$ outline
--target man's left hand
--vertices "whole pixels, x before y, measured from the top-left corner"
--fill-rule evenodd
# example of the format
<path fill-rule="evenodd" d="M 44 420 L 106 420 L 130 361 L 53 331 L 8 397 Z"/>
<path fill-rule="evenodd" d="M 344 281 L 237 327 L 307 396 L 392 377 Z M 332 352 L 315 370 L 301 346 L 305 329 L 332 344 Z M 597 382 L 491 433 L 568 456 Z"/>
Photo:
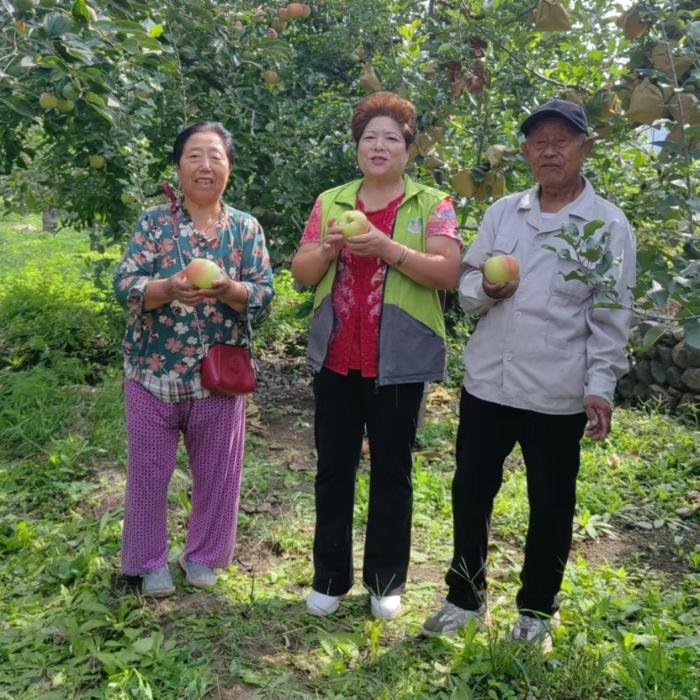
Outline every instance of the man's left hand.
<path fill-rule="evenodd" d="M 611 404 L 605 399 L 599 396 L 593 395 L 586 395 L 583 400 L 584 408 L 588 418 L 588 423 L 585 430 L 584 435 L 594 440 L 604 440 L 610 431 L 612 410 Z"/>

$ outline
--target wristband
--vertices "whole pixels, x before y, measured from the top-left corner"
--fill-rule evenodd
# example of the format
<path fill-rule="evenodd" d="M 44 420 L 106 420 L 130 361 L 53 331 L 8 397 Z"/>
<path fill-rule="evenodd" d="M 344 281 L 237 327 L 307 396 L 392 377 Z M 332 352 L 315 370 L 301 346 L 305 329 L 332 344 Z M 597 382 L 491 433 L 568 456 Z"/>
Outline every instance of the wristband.
<path fill-rule="evenodd" d="M 399 267 L 405 260 L 408 254 L 408 246 L 404 245 L 400 256 L 396 262 L 391 266 L 395 267 Z"/>

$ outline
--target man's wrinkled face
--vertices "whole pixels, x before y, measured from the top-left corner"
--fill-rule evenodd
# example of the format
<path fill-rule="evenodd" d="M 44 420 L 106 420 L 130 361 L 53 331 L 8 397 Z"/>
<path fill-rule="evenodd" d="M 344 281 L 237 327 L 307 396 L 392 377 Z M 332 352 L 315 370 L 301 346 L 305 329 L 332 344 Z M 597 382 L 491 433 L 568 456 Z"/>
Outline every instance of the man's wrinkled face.
<path fill-rule="evenodd" d="M 590 152 L 593 142 L 584 134 L 573 129 L 566 121 L 556 118 L 542 120 L 534 125 L 520 147 L 532 171 L 540 185 L 544 187 L 563 187 L 576 185 L 580 178 L 580 172 L 583 162 Z"/>

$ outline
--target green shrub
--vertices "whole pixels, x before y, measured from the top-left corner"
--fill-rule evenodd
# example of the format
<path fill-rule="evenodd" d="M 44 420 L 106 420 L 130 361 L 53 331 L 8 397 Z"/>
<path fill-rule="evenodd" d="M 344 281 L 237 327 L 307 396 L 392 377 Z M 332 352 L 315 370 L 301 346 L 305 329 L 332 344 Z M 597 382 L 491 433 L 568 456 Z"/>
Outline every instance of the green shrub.
<path fill-rule="evenodd" d="M 86 278 L 87 267 L 81 270 L 82 260 L 76 255 L 62 254 L 45 261 L 29 261 L 9 279 L 0 293 L 0 356 L 5 367 L 18 370 L 41 364 L 51 367 L 64 358 L 71 358 L 86 366 L 85 380 L 91 380 L 95 367 L 114 363 L 119 355 L 119 337 L 123 323 L 115 303 L 108 302 L 92 281 Z"/>
<path fill-rule="evenodd" d="M 290 271 L 285 269 L 276 272 L 274 281 L 275 295 L 269 312 L 255 329 L 255 343 L 258 354 L 271 354 L 277 356 L 301 356 L 305 353 L 308 341 L 308 333 L 311 314 L 312 295 L 310 291 L 297 291 L 294 286 L 294 281 Z"/>
<path fill-rule="evenodd" d="M 5 369 L 0 370 L 0 443 L 4 456 L 19 458 L 42 451 L 46 444 L 63 434 L 74 419 L 81 401 L 80 391 L 75 383 L 80 382 L 84 375 L 84 370 L 77 361 L 63 360 L 54 367 L 39 365 L 21 372 L 15 372 Z"/>

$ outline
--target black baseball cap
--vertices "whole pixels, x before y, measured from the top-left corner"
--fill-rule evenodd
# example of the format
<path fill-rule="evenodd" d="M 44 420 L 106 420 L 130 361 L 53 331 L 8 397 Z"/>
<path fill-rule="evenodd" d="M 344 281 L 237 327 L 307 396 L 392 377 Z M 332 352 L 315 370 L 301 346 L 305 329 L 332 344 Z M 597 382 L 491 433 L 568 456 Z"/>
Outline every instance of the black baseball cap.
<path fill-rule="evenodd" d="M 556 99 L 548 102 L 535 109 L 522 123 L 520 127 L 521 132 L 526 136 L 535 124 L 540 121 L 547 118 L 559 118 L 565 120 L 573 129 L 588 135 L 588 124 L 585 112 L 581 105 L 568 101 Z"/>

